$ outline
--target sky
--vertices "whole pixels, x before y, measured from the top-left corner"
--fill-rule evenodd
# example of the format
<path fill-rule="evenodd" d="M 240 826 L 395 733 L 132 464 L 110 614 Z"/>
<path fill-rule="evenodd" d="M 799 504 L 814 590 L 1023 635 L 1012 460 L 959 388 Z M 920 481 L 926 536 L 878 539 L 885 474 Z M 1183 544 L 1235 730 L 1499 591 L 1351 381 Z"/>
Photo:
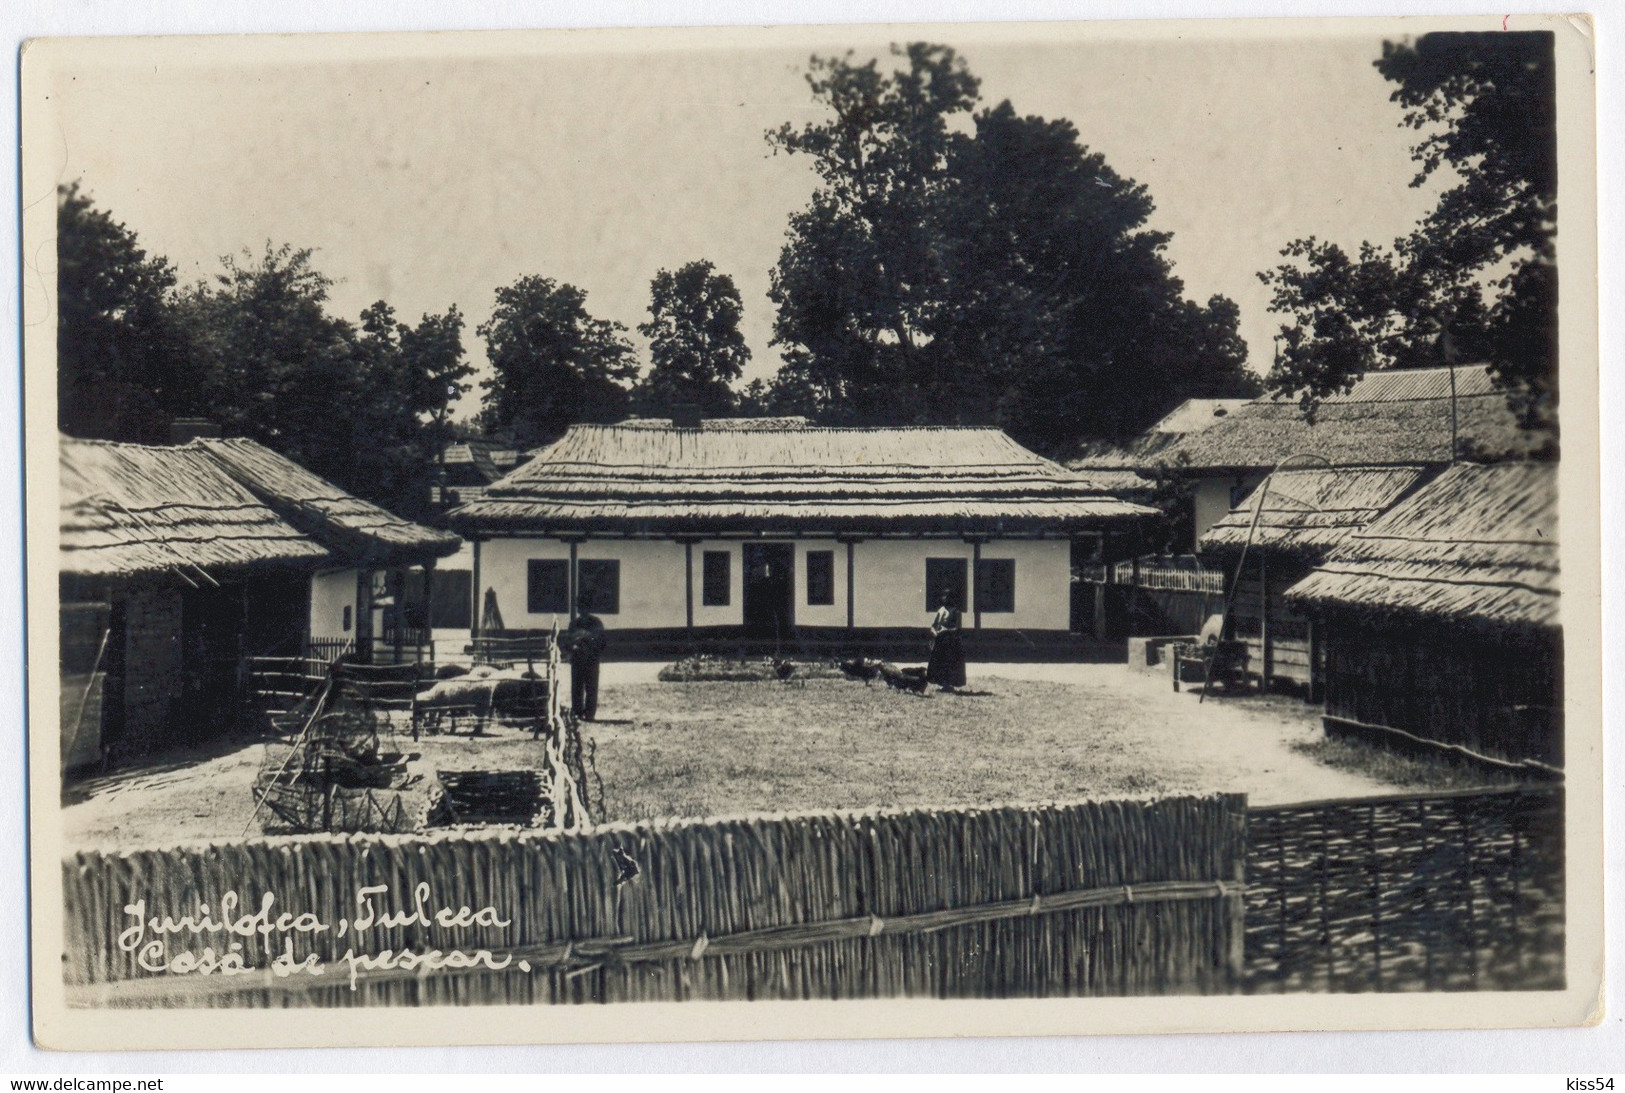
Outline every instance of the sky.
<path fill-rule="evenodd" d="M 468 320 L 464 347 L 483 375 L 484 349 L 473 328 L 488 316 L 496 288 L 536 273 L 584 288 L 592 314 L 625 324 L 640 349 L 652 275 L 705 257 L 740 286 L 752 378 L 777 368 L 768 286 L 791 213 L 805 206 L 816 182 L 807 159 L 772 153 L 765 131 L 823 117 L 803 80 L 809 55 L 847 51 L 887 63 L 897 28 L 850 27 L 713 36 L 609 34 L 517 38 L 498 34 L 374 39 L 359 58 L 355 39 L 169 40 L 91 50 L 54 66 L 49 156 L 61 181 L 75 180 L 190 282 L 218 271 L 220 255 L 285 243 L 316 249 L 315 266 L 334 279 L 331 310 L 350 319 L 381 298 L 406 322 L 456 304 Z M 1268 289 L 1257 278 L 1290 239 L 1311 234 L 1349 246 L 1401 236 L 1433 204 L 1437 188 L 1412 189 L 1411 132 L 1374 66 L 1383 35 L 1277 22 L 1267 34 L 1059 32 L 1052 28 L 938 28 L 927 37 L 956 47 L 982 82 L 983 106 L 1009 99 L 1019 113 L 1068 118 L 1118 173 L 1147 184 L 1157 206 L 1149 226 L 1174 235 L 1167 252 L 1191 299 L 1223 294 L 1237 301 L 1253 368 L 1267 369 L 1279 318 L 1268 313 Z M 459 411 L 478 409 L 477 388 Z"/>

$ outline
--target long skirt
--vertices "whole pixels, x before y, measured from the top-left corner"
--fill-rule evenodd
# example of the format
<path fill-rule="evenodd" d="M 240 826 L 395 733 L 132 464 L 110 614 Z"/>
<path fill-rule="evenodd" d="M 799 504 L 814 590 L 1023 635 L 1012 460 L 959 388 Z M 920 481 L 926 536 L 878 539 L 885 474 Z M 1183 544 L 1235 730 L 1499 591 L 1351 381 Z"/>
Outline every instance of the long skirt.
<path fill-rule="evenodd" d="M 961 634 L 958 630 L 944 630 L 934 636 L 926 673 L 926 682 L 945 687 L 963 687 L 966 682 L 965 658 Z"/>

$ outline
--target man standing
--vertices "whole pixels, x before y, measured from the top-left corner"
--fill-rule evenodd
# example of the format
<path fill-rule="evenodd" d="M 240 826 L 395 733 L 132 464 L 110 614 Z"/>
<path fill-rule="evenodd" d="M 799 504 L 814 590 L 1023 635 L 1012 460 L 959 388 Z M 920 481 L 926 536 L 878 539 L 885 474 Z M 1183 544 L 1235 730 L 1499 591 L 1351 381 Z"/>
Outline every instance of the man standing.
<path fill-rule="evenodd" d="M 576 615 L 565 634 L 566 646 L 569 652 L 571 668 L 571 709 L 577 718 L 590 722 L 596 718 L 600 665 L 606 642 L 604 622 L 590 612 L 590 599 L 584 595 L 578 602 Z"/>

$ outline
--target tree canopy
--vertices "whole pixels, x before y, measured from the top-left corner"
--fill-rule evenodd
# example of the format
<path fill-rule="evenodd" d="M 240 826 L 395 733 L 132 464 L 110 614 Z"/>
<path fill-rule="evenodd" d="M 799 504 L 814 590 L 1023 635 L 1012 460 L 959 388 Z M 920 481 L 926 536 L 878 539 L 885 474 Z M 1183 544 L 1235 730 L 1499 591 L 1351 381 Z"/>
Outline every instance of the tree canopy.
<path fill-rule="evenodd" d="M 698 259 L 673 272 L 661 269 L 651 281 L 650 320 L 637 328 L 651 343 L 651 367 L 634 393 L 634 401 L 643 412 L 657 412 L 676 403 L 695 403 L 704 413 L 723 416 L 737 409 L 738 399 L 730 384 L 739 379 L 751 353 L 739 329 L 743 303 L 731 277 L 717 272 L 711 262 Z"/>
<path fill-rule="evenodd" d="M 786 360 L 770 389 L 747 392 L 754 403 L 852 423 L 994 423 L 1042 453 L 1066 456 L 1085 439 L 1123 439 L 1140 431 L 1187 397 L 1253 394 L 1234 304 L 1217 296 L 1205 306 L 1186 300 L 1164 252 L 1169 236 L 1145 227 L 1154 207 L 1147 188 L 1117 174 L 1067 120 L 1020 116 L 1008 102 L 976 112 L 981 87 L 962 59 L 946 46 L 917 43 L 893 50 L 900 67 L 883 74 L 876 60 L 814 57 L 808 87 L 829 116 L 798 128 L 787 124 L 767 136 L 775 150 L 811 157 L 821 182 L 808 207 L 792 215 L 769 295 L 779 307 L 773 334 Z"/>
<path fill-rule="evenodd" d="M 491 318 L 476 328 L 485 341 L 493 375 L 481 383 L 485 393 L 482 421 L 488 431 L 507 433 L 520 447 L 531 447 L 555 440 L 574 422 L 615 422 L 624 416 L 628 406 L 628 385 L 637 375 L 637 362 L 624 325 L 592 317 L 585 308 L 586 293 L 577 287 L 532 274 L 498 290 Z"/>
<path fill-rule="evenodd" d="M 329 314 L 330 279 L 315 267 L 313 250 L 267 244 L 263 252 L 225 256 L 217 276 L 190 286 L 179 286 L 167 261 L 146 255 L 134 233 L 94 206 L 75 183 L 59 191 L 59 427 L 69 435 L 162 444 L 175 417 L 203 416 L 220 425 L 224 434 L 255 438 L 351 492 L 407 516 L 427 516 L 433 465 L 444 436 L 446 411 L 471 373 L 462 354 L 463 319 L 455 307 L 408 327 L 381 300 L 362 313 L 360 326 Z"/>
<path fill-rule="evenodd" d="M 1399 123 L 1422 134 L 1411 152 L 1418 169 L 1410 184 L 1420 188 L 1446 169 L 1454 179 L 1410 234 L 1384 248 L 1366 240 L 1353 257 L 1335 244 L 1313 238 L 1294 240 L 1281 252 L 1288 261 L 1259 275 L 1273 290 L 1272 310 L 1285 315 L 1280 355 L 1267 383 L 1277 391 L 1297 395 L 1311 412 L 1318 399 L 1349 388 L 1366 370 L 1485 360 L 1526 423 L 1555 426 L 1557 354 L 1555 71 L 1551 32 L 1429 33 L 1412 42 L 1387 42 L 1374 66 L 1397 87 L 1389 98 L 1404 109 Z"/>
<path fill-rule="evenodd" d="M 147 254 L 134 232 L 101 209 L 74 183 L 59 188 L 57 224 L 57 367 L 59 428 L 73 436 L 158 442 L 166 436 L 170 412 L 191 412 L 196 406 L 197 380 L 187 368 L 182 339 L 170 305 L 176 282 L 175 270 L 164 258 Z"/>

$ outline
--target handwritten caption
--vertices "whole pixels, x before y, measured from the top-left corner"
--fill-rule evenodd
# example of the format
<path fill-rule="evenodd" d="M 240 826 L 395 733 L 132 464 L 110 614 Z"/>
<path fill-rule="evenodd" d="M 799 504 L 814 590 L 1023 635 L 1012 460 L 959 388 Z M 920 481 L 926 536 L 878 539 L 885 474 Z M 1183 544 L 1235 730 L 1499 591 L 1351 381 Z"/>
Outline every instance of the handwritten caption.
<path fill-rule="evenodd" d="M 200 902 L 195 912 L 180 917 L 148 915 L 145 897 L 122 908 L 131 923 L 118 937 L 118 948 L 132 955 L 140 968 L 153 974 L 237 976 L 264 970 L 247 964 L 246 946 L 254 940 L 267 952 L 281 949 L 268 966 L 275 977 L 328 975 L 329 964 L 316 952 L 295 956 L 296 938 L 312 944 L 326 934 L 335 940 L 356 939 L 336 962 L 348 975 L 350 990 L 355 990 L 363 973 L 374 970 L 434 972 L 442 969 L 531 970 L 528 961 L 482 948 L 376 949 L 364 945 L 368 932 L 413 927 L 432 929 L 502 928 L 511 925 L 492 907 L 435 907 L 429 883 L 418 883 L 408 907 L 401 907 L 386 884 L 356 889 L 354 915 L 329 923 L 308 912 L 278 911 L 276 894 L 266 891 L 257 910 L 248 911 L 235 891 L 223 893 L 216 910 Z M 201 951 L 170 952 L 174 943 L 190 945 L 207 940 Z"/>

